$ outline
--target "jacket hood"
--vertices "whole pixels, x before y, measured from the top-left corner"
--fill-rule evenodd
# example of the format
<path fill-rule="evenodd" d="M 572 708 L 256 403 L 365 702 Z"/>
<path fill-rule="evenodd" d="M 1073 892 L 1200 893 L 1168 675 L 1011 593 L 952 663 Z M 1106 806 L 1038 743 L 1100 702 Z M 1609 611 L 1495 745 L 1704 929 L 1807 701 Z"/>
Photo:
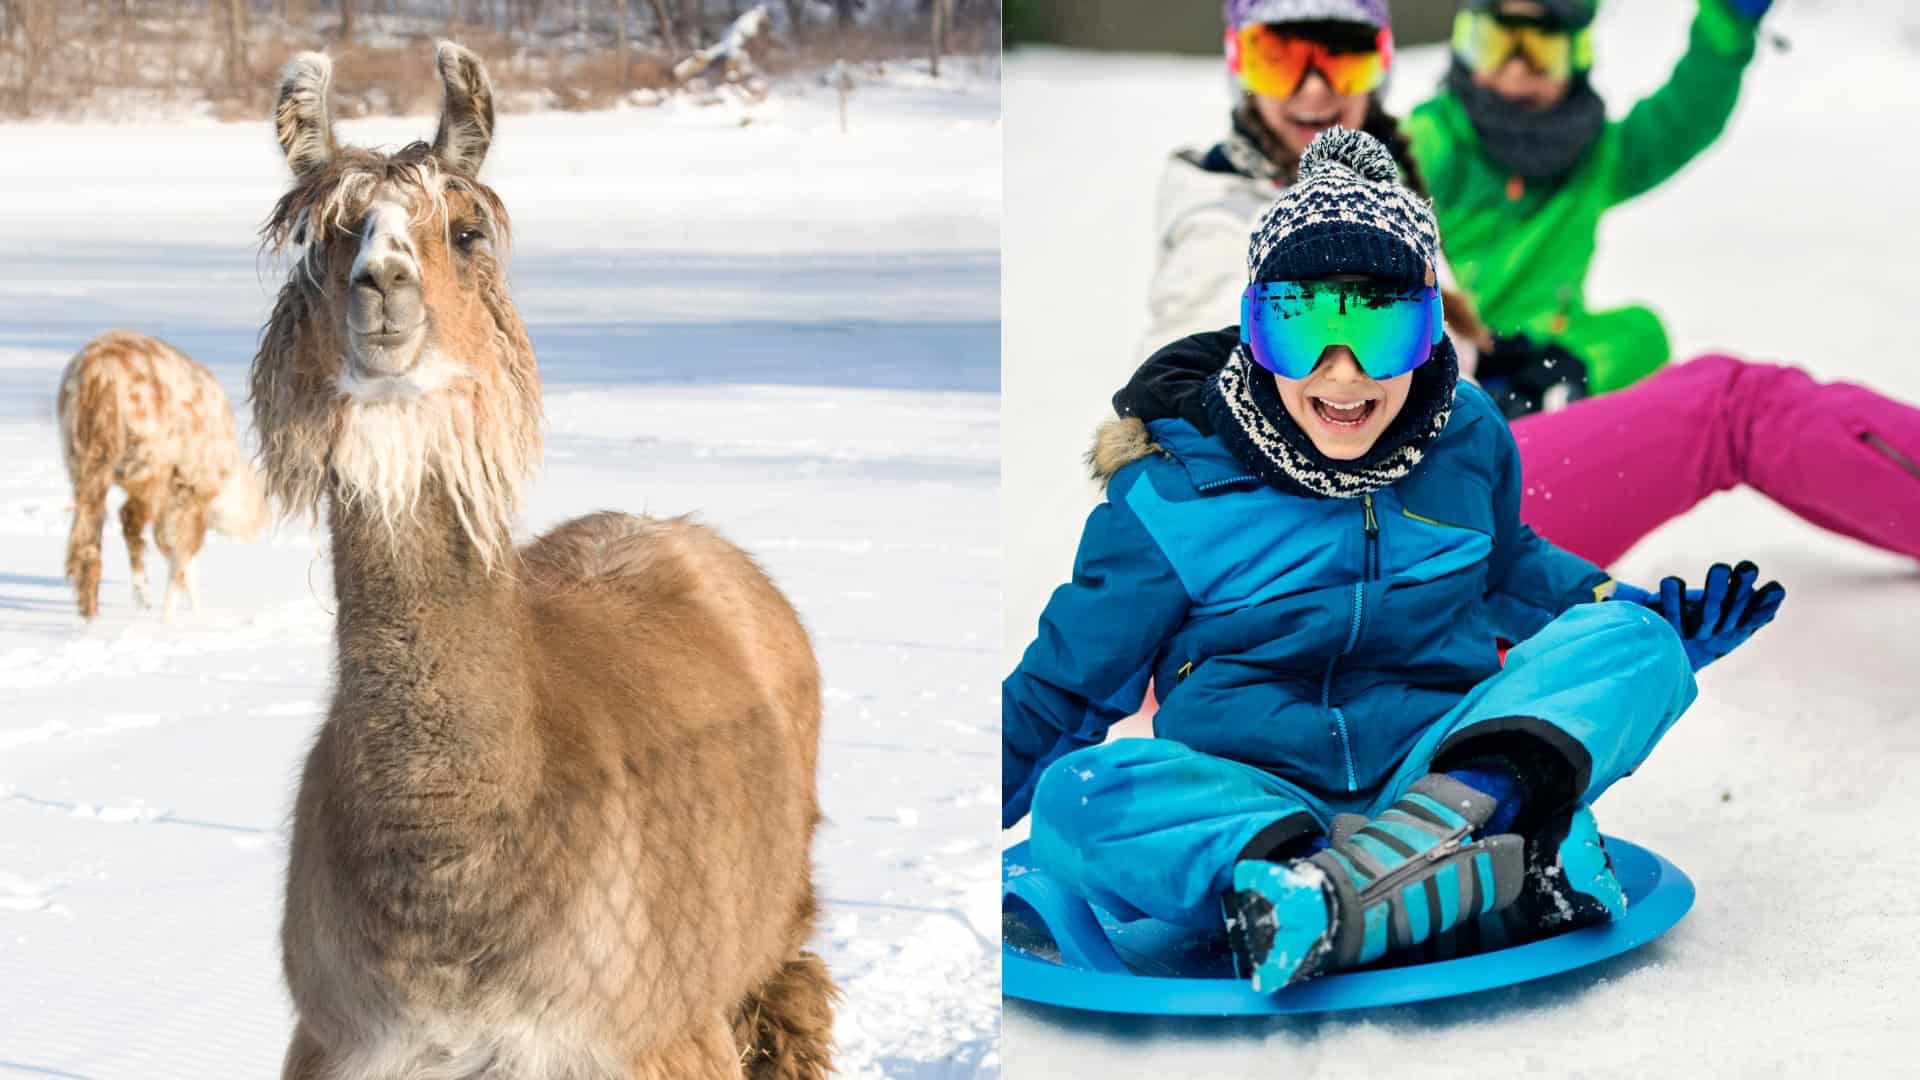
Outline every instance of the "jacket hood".
<path fill-rule="evenodd" d="M 1104 485 L 1119 469 L 1154 452 L 1166 453 L 1147 426 L 1157 421 L 1181 419 L 1202 438 L 1215 433 L 1202 399 L 1207 380 L 1224 366 L 1239 341 L 1236 327 L 1184 337 L 1158 350 L 1137 369 L 1127 384 L 1111 400 L 1118 418 L 1101 424 L 1086 458 L 1093 478 Z M 1244 467 L 1216 471 L 1245 473 Z"/>

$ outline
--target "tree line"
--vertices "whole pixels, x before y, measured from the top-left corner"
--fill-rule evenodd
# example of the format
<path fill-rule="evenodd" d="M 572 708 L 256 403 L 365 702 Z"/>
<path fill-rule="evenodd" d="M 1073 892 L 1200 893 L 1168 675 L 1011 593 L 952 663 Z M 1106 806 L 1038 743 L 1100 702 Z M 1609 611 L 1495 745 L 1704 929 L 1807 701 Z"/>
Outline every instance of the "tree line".
<path fill-rule="evenodd" d="M 761 0 L 79 0 L 0 0 L 0 111 L 28 115 L 53 97 L 93 86 L 153 82 L 156 66 L 172 65 L 174 83 L 206 82 L 239 88 L 269 71 L 283 41 L 306 48 L 376 44 L 400 36 L 491 37 L 506 45 L 556 52 L 605 53 L 615 58 L 622 85 L 634 83 L 634 64 L 647 55 L 671 63 L 716 43 L 738 17 Z M 998 44 L 999 0 L 764 0 L 783 42 L 828 60 L 857 38 L 868 50 L 876 38 L 927 55 L 937 76 L 940 56 L 954 48 L 956 30 L 970 34 L 972 48 Z M 126 69 L 120 82 L 105 67 Z M 116 44 L 118 60 L 102 61 Z"/>

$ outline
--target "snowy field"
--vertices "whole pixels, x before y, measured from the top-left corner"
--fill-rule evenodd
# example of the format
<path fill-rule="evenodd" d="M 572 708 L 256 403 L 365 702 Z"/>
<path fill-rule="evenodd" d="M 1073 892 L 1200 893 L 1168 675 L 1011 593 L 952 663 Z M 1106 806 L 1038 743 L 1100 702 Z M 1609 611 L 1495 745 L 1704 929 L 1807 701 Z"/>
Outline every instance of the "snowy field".
<path fill-rule="evenodd" d="M 846 994 L 836 1027 L 844 1076 L 940 1079 L 999 1076 L 994 840 L 999 535 L 997 527 L 1000 151 L 997 58 L 936 82 L 905 70 L 856 90 L 843 136 L 831 93 L 789 84 L 764 105 L 503 117 L 487 173 L 515 217 L 514 283 L 546 383 L 549 446 L 522 526 L 527 535 L 596 508 L 698 515 L 756 553 L 793 598 L 812 631 L 827 683 L 817 873 L 825 901 L 819 947 Z M 0 1077 L 217 1078 L 276 1076 L 291 1017 L 278 972 L 278 914 L 292 782 L 328 694 L 330 581 L 324 539 L 293 522 L 252 547 L 213 537 L 199 562 L 204 609 L 168 625 L 133 609 L 123 543 L 108 527 L 102 618 L 83 627 L 61 575 L 68 495 L 51 415 L 58 376 L 70 354 L 98 330 L 121 325 L 162 335 L 212 367 L 238 405 L 254 343 L 282 269 L 257 256 L 254 235 L 286 178 L 265 120 L 246 125 L 0 126 L 0 596 Z M 342 124 L 345 141 L 391 145 L 431 135 L 432 117 Z"/>
<path fill-rule="evenodd" d="M 1911 836 L 1920 800 L 1911 778 L 1920 770 L 1920 566 L 1814 530 L 1755 494 L 1722 494 L 1647 539 L 1615 568 L 1630 581 L 1702 573 L 1710 562 L 1750 556 L 1790 590 L 1779 622 L 1702 676 L 1702 697 L 1646 766 L 1599 804 L 1602 826 L 1665 853 L 1692 876 L 1700 892 L 1693 913 L 1663 941 L 1593 970 L 1474 998 L 1366 1013 L 1268 1022 L 1146 1022 L 1102 1019 L 1007 1002 L 1004 1050 L 1008 1077 L 1685 1076 L 1913 1075 L 1920 1010 L 1920 857 Z M 1920 10 L 1895 1 L 1782 0 L 1767 26 L 1791 40 L 1790 52 L 1762 48 L 1734 123 L 1717 146 L 1678 179 L 1608 219 L 1590 295 L 1595 305 L 1651 300 L 1666 316 L 1680 356 L 1716 348 L 1866 383 L 1920 403 L 1920 371 L 1909 331 L 1920 266 L 1909 246 L 1920 229 L 1913 188 L 1920 151 L 1913 90 L 1920 75 Z M 1227 93 L 1218 61 L 1022 50 L 1008 56 L 1002 524 L 1008 564 L 1000 670 L 1014 665 L 1049 591 L 1065 578 L 1091 492 L 1078 461 L 1111 396 L 1136 364 L 1152 253 L 1151 199 L 1163 158 L 1175 145 L 1212 142 L 1224 130 Z M 1617 111 L 1658 85 L 1682 49 L 1692 3 L 1608 0 L 1596 27 L 1597 83 Z M 1445 57 L 1430 47 L 1404 53 L 1389 98 L 1401 113 L 1435 87 Z"/>

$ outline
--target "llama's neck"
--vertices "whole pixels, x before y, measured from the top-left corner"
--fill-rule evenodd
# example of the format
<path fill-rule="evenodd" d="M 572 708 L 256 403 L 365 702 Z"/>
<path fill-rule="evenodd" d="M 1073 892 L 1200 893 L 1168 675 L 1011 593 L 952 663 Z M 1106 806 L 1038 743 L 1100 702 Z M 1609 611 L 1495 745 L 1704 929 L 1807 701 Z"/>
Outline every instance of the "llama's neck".
<path fill-rule="evenodd" d="M 527 786 L 518 782 L 539 764 L 529 731 L 531 692 L 523 656 L 522 613 L 510 570 L 489 571 L 457 520 L 449 497 L 431 485 L 395 533 L 371 509 L 329 500 L 337 612 L 336 639 L 338 679 L 333 720 L 347 771 L 373 789 L 364 794 L 391 797 L 396 805 L 454 788 L 486 802 L 469 809 L 490 814 Z M 462 810 L 430 798 L 436 817 Z"/>

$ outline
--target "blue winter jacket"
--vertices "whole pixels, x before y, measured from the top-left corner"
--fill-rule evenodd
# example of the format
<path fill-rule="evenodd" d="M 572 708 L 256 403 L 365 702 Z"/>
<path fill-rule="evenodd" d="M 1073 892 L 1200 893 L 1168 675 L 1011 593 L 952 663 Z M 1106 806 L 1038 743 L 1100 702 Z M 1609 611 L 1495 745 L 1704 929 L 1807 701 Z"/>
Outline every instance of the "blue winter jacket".
<path fill-rule="evenodd" d="M 1041 617 L 1038 635 L 1003 686 L 1003 818 L 1008 826 L 1024 815 L 1043 767 L 1069 751 L 1102 741 L 1108 728 L 1137 708 L 1150 675 L 1159 698 L 1155 733 L 1205 752 L 1252 764 L 1313 790 L 1330 794 L 1367 791 L 1386 780 L 1427 727 L 1500 667 L 1495 635 L 1522 641 L 1609 580 L 1595 565 L 1549 544 L 1520 522 L 1521 468 L 1515 441 L 1496 407 L 1479 388 L 1462 381 L 1447 426 L 1411 475 L 1362 499 L 1316 499 L 1285 494 L 1256 478 L 1221 442 L 1184 419 L 1155 419 L 1135 441 L 1155 448 L 1110 473 L 1105 500 L 1087 519 L 1070 582 L 1055 591 Z"/>

